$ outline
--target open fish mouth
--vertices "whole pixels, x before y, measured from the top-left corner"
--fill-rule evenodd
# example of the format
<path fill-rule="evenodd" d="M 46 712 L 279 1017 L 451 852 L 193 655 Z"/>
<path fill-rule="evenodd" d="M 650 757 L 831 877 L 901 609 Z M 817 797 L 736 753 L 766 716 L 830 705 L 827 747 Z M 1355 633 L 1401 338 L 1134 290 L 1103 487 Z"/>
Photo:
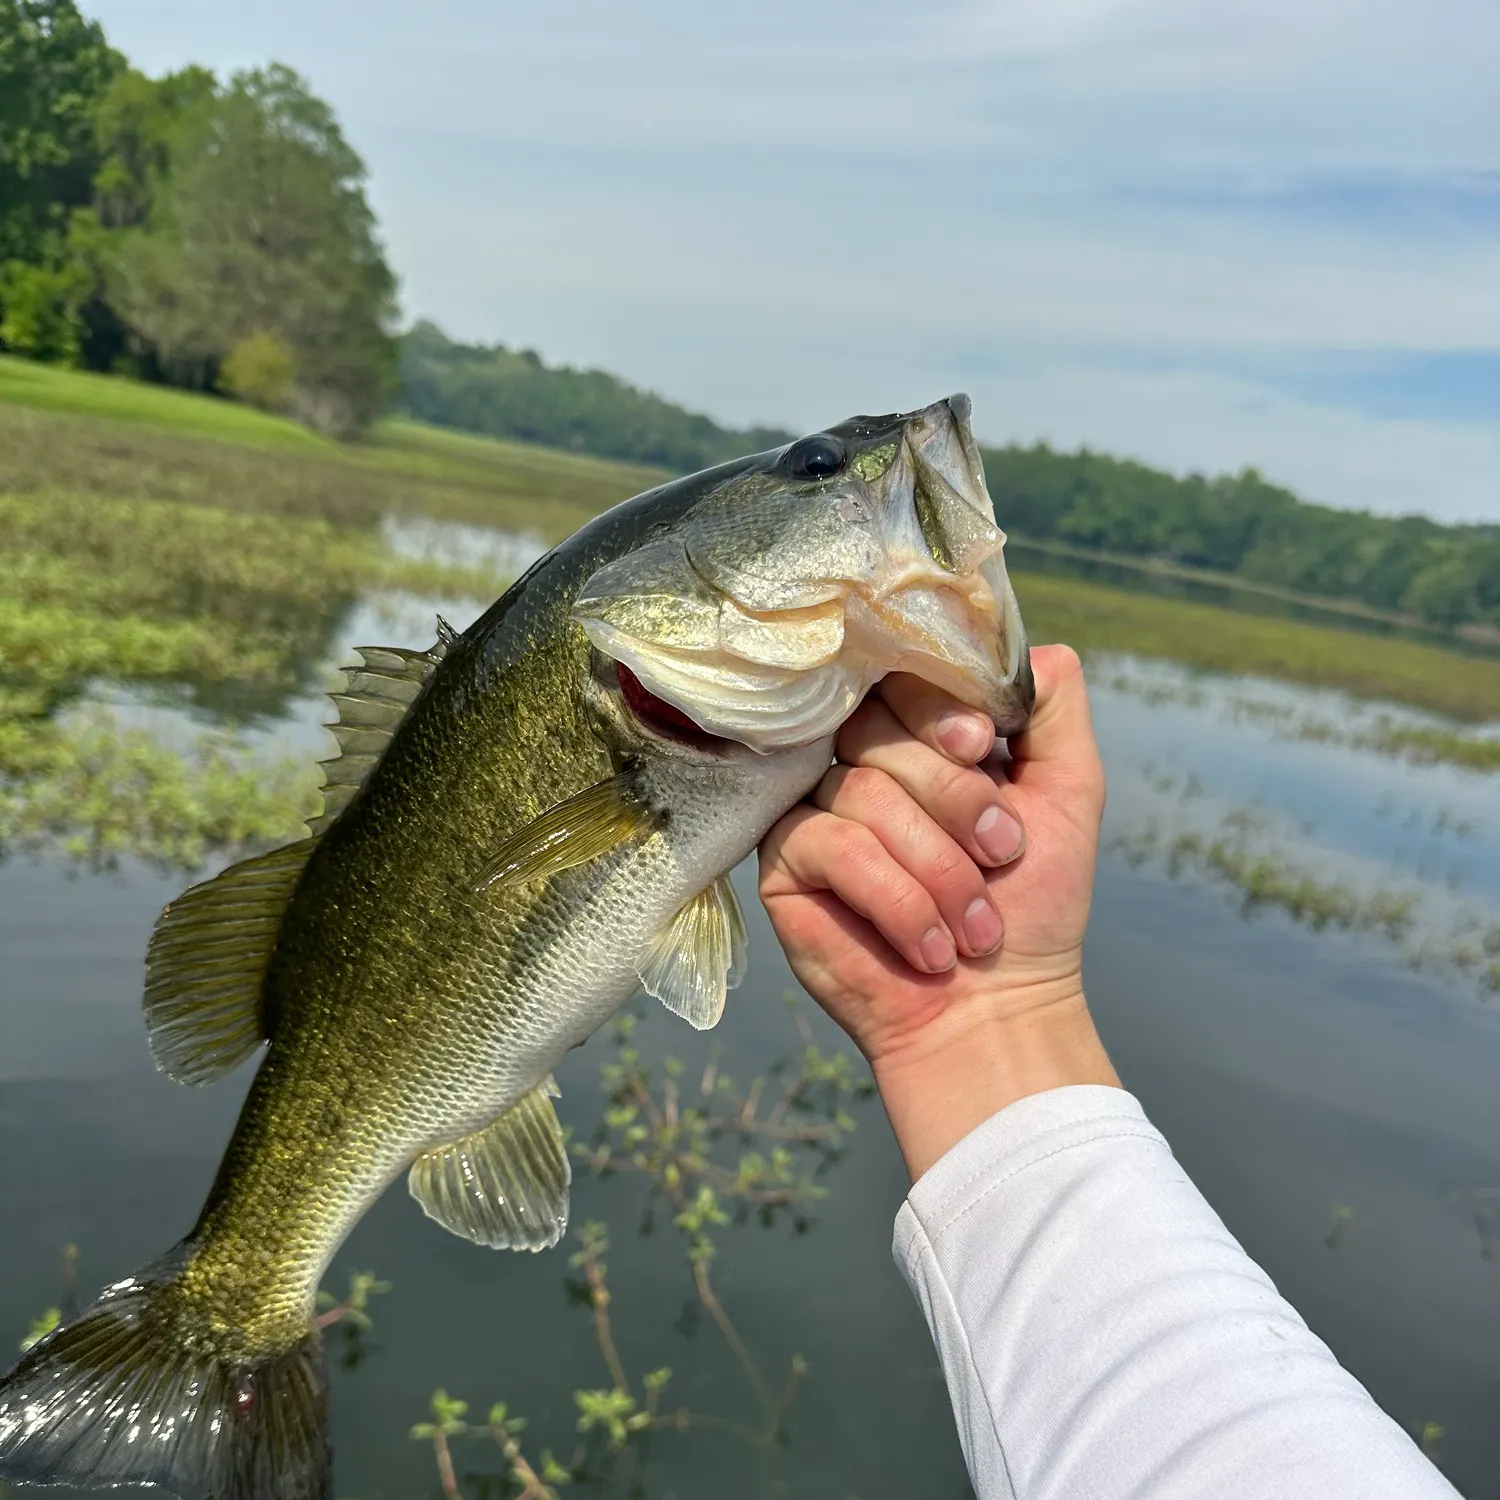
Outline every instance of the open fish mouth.
<path fill-rule="evenodd" d="M 626 668 L 645 693 L 675 710 L 703 732 L 769 754 L 834 734 L 874 684 L 891 671 L 912 672 L 992 717 L 1001 733 L 1013 733 L 1026 722 L 1033 694 L 1026 639 L 968 418 L 968 398 L 955 397 L 906 416 L 858 419 L 769 455 L 710 490 L 679 527 L 597 571 L 572 610 L 598 651 Z M 802 477 L 811 443 L 824 468 L 839 460 L 836 472 Z"/>

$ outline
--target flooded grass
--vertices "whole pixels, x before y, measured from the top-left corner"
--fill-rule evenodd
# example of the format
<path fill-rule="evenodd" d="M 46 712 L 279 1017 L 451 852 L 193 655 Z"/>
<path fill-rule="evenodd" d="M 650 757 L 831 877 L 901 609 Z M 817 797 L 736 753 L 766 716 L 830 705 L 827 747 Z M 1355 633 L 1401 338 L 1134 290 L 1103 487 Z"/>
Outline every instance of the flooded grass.
<path fill-rule="evenodd" d="M 1257 808 L 1237 808 L 1223 815 L 1215 827 L 1176 827 L 1154 814 L 1132 828 L 1110 834 L 1106 846 L 1136 868 L 1154 863 L 1175 881 L 1194 881 L 1218 888 L 1235 897 L 1246 918 L 1274 909 L 1309 930 L 1375 934 L 1398 946 L 1410 966 L 1468 980 L 1484 995 L 1500 993 L 1500 916 L 1470 909 L 1451 916 L 1432 908 L 1428 892 L 1417 886 L 1397 886 L 1383 882 L 1368 884 L 1319 866 L 1286 848 L 1274 820 Z M 1182 785 L 1181 799 L 1188 802 L 1198 794 L 1190 784 Z M 1169 793 L 1176 788 L 1165 779 L 1154 789 Z"/>
<path fill-rule="evenodd" d="M 1218 707 L 1232 722 L 1259 725 L 1281 738 L 1342 746 L 1420 765 L 1444 764 L 1484 774 L 1500 772 L 1500 735 L 1469 730 L 1457 725 L 1400 718 L 1356 704 L 1338 718 L 1314 713 L 1288 699 L 1269 698 L 1260 693 L 1237 688 L 1227 694 L 1217 691 L 1223 684 L 1164 679 L 1159 672 L 1142 672 L 1110 663 L 1096 665 L 1089 678 L 1094 686 L 1132 695 L 1154 706 L 1180 704 L 1198 708 Z"/>
<path fill-rule="evenodd" d="M 1372 636 L 1294 620 L 1246 614 L 1195 602 L 1134 594 L 1103 585 L 1017 570 L 1014 581 L 1031 637 L 1038 641 L 1065 640 L 1085 654 L 1118 653 L 1163 659 L 1214 672 L 1277 678 L 1310 686 L 1339 688 L 1365 699 L 1406 704 L 1470 724 L 1500 720 L 1500 659 L 1465 655 L 1394 637 Z"/>
<path fill-rule="evenodd" d="M 9 773 L 0 779 L 0 851 L 55 850 L 88 869 L 108 869 L 130 856 L 162 869 L 194 870 L 211 855 L 234 855 L 295 839 L 320 806 L 318 769 L 302 757 L 250 757 L 222 735 L 204 734 L 189 752 L 164 745 L 148 731 L 123 726 L 103 713 L 60 727 L 49 722 L 26 731 L 0 724 L 0 734 L 23 743 L 0 749 L 0 763 Z"/>

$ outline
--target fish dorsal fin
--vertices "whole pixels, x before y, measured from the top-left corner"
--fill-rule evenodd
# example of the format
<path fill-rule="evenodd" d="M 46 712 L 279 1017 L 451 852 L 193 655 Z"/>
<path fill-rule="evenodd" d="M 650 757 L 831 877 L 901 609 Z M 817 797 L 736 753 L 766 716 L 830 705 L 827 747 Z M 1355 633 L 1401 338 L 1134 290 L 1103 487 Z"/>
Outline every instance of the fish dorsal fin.
<path fill-rule="evenodd" d="M 314 836 L 321 835 L 350 803 L 383 754 L 402 719 L 425 683 L 459 636 L 440 616 L 437 642 L 425 652 L 385 647 L 355 647 L 363 665 L 344 669 L 348 680 L 345 691 L 329 695 L 339 712 L 338 720 L 327 726 L 339 743 L 339 753 L 322 763 L 325 773 L 323 812 L 307 825 Z"/>
<path fill-rule="evenodd" d="M 158 1067 L 175 1081 L 200 1085 L 218 1079 L 251 1055 L 266 1037 L 261 999 L 263 982 L 288 900 L 316 841 L 307 839 L 230 867 L 211 880 L 193 887 L 168 905 L 154 928 L 147 950 L 144 1008 L 150 1047 Z"/>
<path fill-rule="evenodd" d="M 726 875 L 683 906 L 650 946 L 638 970 L 645 989 L 699 1030 L 715 1027 L 723 1013 L 728 989 L 738 986 L 746 968 L 746 930 L 738 900 Z"/>
<path fill-rule="evenodd" d="M 550 1076 L 486 1127 L 450 1146 L 422 1154 L 410 1169 L 409 1188 L 428 1216 L 456 1235 L 489 1247 L 537 1250 L 551 1247 L 560 1240 L 567 1226 L 571 1171 L 564 1137 L 551 1100 L 559 1092 Z"/>

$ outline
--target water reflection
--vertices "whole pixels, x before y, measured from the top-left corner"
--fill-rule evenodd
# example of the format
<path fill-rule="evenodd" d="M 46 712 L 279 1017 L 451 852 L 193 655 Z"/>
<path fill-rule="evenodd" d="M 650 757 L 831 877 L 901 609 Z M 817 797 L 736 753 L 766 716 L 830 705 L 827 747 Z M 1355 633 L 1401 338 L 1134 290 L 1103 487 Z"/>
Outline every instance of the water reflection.
<path fill-rule="evenodd" d="M 391 515 L 384 518 L 380 531 L 388 549 L 398 557 L 452 569 L 471 569 L 485 572 L 499 578 L 517 578 L 550 549 L 548 544 L 534 534 L 502 531 L 491 528 L 429 518 Z"/>

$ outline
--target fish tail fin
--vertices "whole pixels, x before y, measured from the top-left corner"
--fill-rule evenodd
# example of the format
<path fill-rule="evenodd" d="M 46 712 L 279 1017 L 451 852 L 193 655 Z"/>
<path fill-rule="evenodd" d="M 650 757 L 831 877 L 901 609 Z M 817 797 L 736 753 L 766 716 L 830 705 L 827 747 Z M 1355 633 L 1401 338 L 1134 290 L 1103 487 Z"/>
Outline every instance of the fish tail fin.
<path fill-rule="evenodd" d="M 184 1333 L 174 1286 L 193 1253 L 190 1241 L 139 1274 L 106 1289 L 99 1299 L 36 1343 L 0 1382 L 0 1481 L 77 1486 L 156 1484 L 185 1500 L 330 1500 L 331 1482 L 326 1385 L 320 1337 L 314 1326 L 300 1342 L 262 1362 L 214 1351 Z"/>

